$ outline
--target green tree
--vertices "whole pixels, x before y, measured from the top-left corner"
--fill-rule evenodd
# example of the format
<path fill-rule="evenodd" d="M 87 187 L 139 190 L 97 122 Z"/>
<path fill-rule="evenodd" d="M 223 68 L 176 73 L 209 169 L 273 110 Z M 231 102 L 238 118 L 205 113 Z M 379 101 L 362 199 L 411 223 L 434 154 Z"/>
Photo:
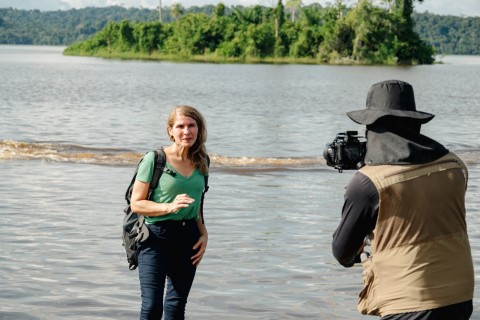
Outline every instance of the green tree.
<path fill-rule="evenodd" d="M 290 56 L 298 58 L 303 57 L 307 57 L 316 58 L 321 44 L 323 40 L 322 25 L 323 24 L 322 11 L 321 7 L 317 6 L 311 6 L 302 9 L 299 20 L 297 24 L 298 29 L 296 38 L 292 38 L 289 53 Z"/>
<path fill-rule="evenodd" d="M 262 24 L 254 25 L 250 25 L 247 30 L 247 36 L 248 42 L 246 50 L 246 54 L 252 57 L 258 57 L 263 58 L 274 55 L 275 38 L 273 25 L 264 23 Z"/>
<path fill-rule="evenodd" d="M 162 24 L 157 22 L 149 22 L 147 23 L 141 23 L 134 25 L 133 35 L 136 40 L 138 47 L 140 52 L 148 53 L 152 53 L 154 50 L 158 50 L 161 46 L 164 40 L 165 36 L 162 32 Z"/>
<path fill-rule="evenodd" d="M 207 47 L 207 44 L 203 30 L 204 26 L 208 25 L 209 18 L 204 14 L 201 13 L 197 14 L 192 13 L 184 16 L 172 24 L 172 34 L 167 40 L 166 38 L 164 49 L 166 53 L 178 55 L 182 57 L 187 58 L 192 55 L 204 54 Z"/>
<path fill-rule="evenodd" d="M 225 6 L 221 1 L 220 3 L 218 3 L 216 7 L 215 6 L 214 15 L 217 17 L 221 17 L 225 16 L 226 7 Z"/>
<path fill-rule="evenodd" d="M 124 20 L 119 24 L 118 31 L 118 45 L 120 50 L 128 50 L 132 48 L 135 44 L 136 43 L 135 39 L 133 35 L 133 29 L 128 20 Z"/>
<path fill-rule="evenodd" d="M 119 34 L 118 29 L 119 29 L 119 25 L 111 20 L 106 26 L 94 39 L 92 48 L 93 47 L 97 46 L 101 46 L 103 42 L 105 42 L 109 51 L 111 51 L 117 44 Z"/>
<path fill-rule="evenodd" d="M 175 20 L 179 19 L 185 12 L 185 10 L 183 6 L 178 2 L 173 4 L 171 9 L 171 13 L 174 19 Z"/>
<path fill-rule="evenodd" d="M 345 28 L 336 26 L 342 15 L 344 7 L 340 5 L 335 6 L 330 6 L 326 8 L 322 11 L 322 15 L 321 20 L 323 22 L 321 25 L 321 32 L 323 36 L 323 40 L 319 48 L 318 59 L 323 62 L 328 62 L 333 61 L 339 58 L 339 54 L 338 51 L 340 46 L 339 43 L 339 38 L 341 29 L 345 30 Z"/>
<path fill-rule="evenodd" d="M 285 20 L 284 6 L 283 5 L 282 0 L 278 0 L 277 7 L 276 5 L 275 12 L 275 38 L 278 38 L 279 36 L 280 31 L 281 27 Z"/>
<path fill-rule="evenodd" d="M 434 60 L 433 56 L 434 52 L 433 47 L 427 45 L 418 35 L 414 30 L 413 11 L 413 0 L 395 0 L 394 7 L 394 18 L 396 21 L 395 29 L 398 39 L 397 54 L 398 62 L 402 64 L 409 64 L 416 63 L 425 64 L 423 63 L 431 64 Z M 418 2 L 423 2 L 422 0 Z"/>
<path fill-rule="evenodd" d="M 285 7 L 291 11 L 291 21 L 294 22 L 295 22 L 296 18 L 296 13 L 298 12 L 302 5 L 302 0 L 287 0 L 286 3 Z"/>
<path fill-rule="evenodd" d="M 392 22 L 388 13 L 389 12 L 384 9 L 373 6 L 371 2 L 366 0 L 362 0 L 355 8 L 349 12 L 346 18 L 354 31 L 355 35 L 352 44 L 352 59 L 364 63 L 381 63 L 396 64 L 396 38 L 393 31 Z"/>
<path fill-rule="evenodd" d="M 216 51 L 220 56 L 227 57 L 231 57 L 236 58 L 245 59 L 246 55 L 246 49 L 248 41 L 246 33 L 240 31 L 236 31 L 233 37 L 221 43 L 218 47 Z"/>

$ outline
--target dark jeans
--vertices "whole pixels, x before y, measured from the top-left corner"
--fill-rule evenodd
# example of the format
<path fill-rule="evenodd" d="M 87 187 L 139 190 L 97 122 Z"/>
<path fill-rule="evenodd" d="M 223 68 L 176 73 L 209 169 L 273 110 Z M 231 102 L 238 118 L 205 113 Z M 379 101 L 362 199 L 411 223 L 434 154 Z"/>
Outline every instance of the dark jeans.
<path fill-rule="evenodd" d="M 140 319 L 161 319 L 164 312 L 164 320 L 179 319 L 184 319 L 187 300 L 194 278 L 196 270 L 190 258 L 196 253 L 192 248 L 199 238 L 199 229 L 194 219 L 181 221 L 166 221 L 147 226 L 150 232 L 149 238 L 139 246 L 138 255 L 138 264 L 142 303 Z M 167 286 L 164 300 L 165 282 Z"/>
<path fill-rule="evenodd" d="M 381 320 L 468 320 L 472 314 L 473 310 L 473 305 L 472 300 L 464 302 L 447 306 L 425 311 L 408 313 L 390 315 L 381 318 Z"/>

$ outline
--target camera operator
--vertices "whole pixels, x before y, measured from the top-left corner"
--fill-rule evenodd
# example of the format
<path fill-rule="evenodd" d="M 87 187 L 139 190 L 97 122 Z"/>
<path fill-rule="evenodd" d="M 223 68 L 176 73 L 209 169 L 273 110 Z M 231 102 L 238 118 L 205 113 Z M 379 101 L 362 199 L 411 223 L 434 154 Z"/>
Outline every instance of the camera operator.
<path fill-rule="evenodd" d="M 358 309 L 362 314 L 377 315 L 382 319 L 437 320 L 451 319 L 458 320 L 469 319 L 473 310 L 472 304 L 474 285 L 473 265 L 465 218 L 465 197 L 468 175 L 464 162 L 438 142 L 420 134 L 420 127 L 431 120 L 435 115 L 416 110 L 413 89 L 409 83 L 395 80 L 389 80 L 372 85 L 367 96 L 366 109 L 346 113 L 352 120 L 366 126 L 366 146 L 365 165 L 354 174 L 346 189 L 341 220 L 333 236 L 332 250 L 335 257 L 343 266 L 350 267 L 359 262 L 363 264 L 362 276 L 364 287 L 360 294 Z"/>

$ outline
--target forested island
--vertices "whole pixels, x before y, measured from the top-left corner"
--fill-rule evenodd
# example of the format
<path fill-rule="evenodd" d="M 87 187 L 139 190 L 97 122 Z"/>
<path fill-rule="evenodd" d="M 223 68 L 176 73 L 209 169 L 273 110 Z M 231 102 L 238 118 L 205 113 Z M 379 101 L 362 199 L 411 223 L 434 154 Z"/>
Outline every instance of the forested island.
<path fill-rule="evenodd" d="M 212 15 L 201 13 L 190 13 L 183 16 L 178 4 L 171 10 L 176 19 L 172 23 L 150 22 L 140 22 L 132 23 L 127 20 L 118 23 L 110 22 L 89 40 L 69 46 L 63 53 L 70 55 L 88 55 L 104 57 L 191 61 L 240 62 L 248 62 L 356 64 L 432 64 L 434 52 L 433 47 L 422 41 L 413 29 L 413 1 L 397 1 L 387 9 L 374 6 L 370 0 L 359 1 L 354 7 L 348 8 L 340 1 L 325 8 L 317 4 L 306 7 L 297 7 L 298 17 L 294 9 L 288 17 L 282 0 L 278 0 L 277 4 L 274 8 L 257 5 L 250 8 L 235 9 L 227 15 L 225 6 L 222 2 L 216 6 Z"/>
<path fill-rule="evenodd" d="M 480 18 L 440 16 L 427 13 L 421 14 L 413 12 L 413 1 L 401 0 L 387 1 L 388 5 L 377 7 L 368 0 L 359 1 L 354 7 L 348 8 L 340 2 L 324 7 L 318 4 L 302 6 L 300 0 L 288 0 L 285 5 L 280 0 L 275 7 L 254 6 L 250 7 L 235 6 L 227 7 L 223 4 L 184 8 L 178 3 L 162 9 L 160 18 L 157 10 L 114 7 L 48 12 L 33 10 L 0 9 L 0 43 L 69 45 L 64 54 L 104 56 L 121 58 L 217 61 L 370 64 L 432 64 L 434 54 L 479 54 Z"/>

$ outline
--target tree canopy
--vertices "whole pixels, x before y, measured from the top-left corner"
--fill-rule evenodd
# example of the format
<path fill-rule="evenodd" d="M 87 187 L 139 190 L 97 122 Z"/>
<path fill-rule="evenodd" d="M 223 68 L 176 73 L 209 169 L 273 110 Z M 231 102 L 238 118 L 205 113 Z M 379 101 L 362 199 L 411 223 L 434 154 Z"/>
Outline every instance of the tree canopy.
<path fill-rule="evenodd" d="M 304 6 L 300 0 L 277 1 L 274 7 L 254 6 L 250 7 L 236 6 L 228 7 L 221 3 L 216 6 L 211 5 L 200 7 L 166 7 L 162 9 L 162 23 L 159 23 L 158 10 L 113 7 L 43 12 L 36 10 L 0 9 L 0 44 L 74 45 L 67 51 L 83 49 L 83 54 L 97 54 L 103 50 L 106 54 L 123 51 L 134 57 L 141 53 L 151 58 L 155 55 L 168 55 L 186 60 L 193 55 L 203 55 L 218 59 L 235 59 L 241 61 L 252 59 L 304 59 L 313 62 L 344 63 L 428 63 L 432 45 L 438 54 L 480 54 L 480 18 L 458 17 L 413 12 L 413 2 L 400 0 L 382 1 L 382 7 L 374 6 L 371 1 L 358 1 L 354 7 L 347 8 L 338 0 L 332 5 L 323 7 L 318 4 Z M 92 48 L 94 42 L 102 43 L 99 38 L 101 34 L 111 36 L 104 47 Z M 128 29 L 132 30 L 131 38 L 113 37 L 117 29 L 124 36 Z"/>
<path fill-rule="evenodd" d="M 282 0 L 278 0 L 276 7 L 255 6 L 246 8 L 235 8 L 225 15 L 224 4 L 219 4 L 213 11 L 218 14 L 192 13 L 184 14 L 183 8 L 176 6 L 172 9 L 174 21 L 169 23 L 151 22 L 131 22 L 127 20 L 119 22 L 110 22 L 89 40 L 72 45 L 64 51 L 68 54 L 103 55 L 122 56 L 122 53 L 128 53 L 130 57 L 147 55 L 188 60 L 195 56 L 200 56 L 209 60 L 262 61 L 270 59 L 274 61 L 307 61 L 313 63 L 384 64 L 429 64 L 433 62 L 434 50 L 415 33 L 411 16 L 414 7 L 405 8 L 406 4 L 389 9 L 374 6 L 370 0 L 362 0 L 352 8 L 348 8 L 339 1 L 334 5 L 325 7 L 314 5 L 299 9 L 298 19 L 288 19 Z"/>

